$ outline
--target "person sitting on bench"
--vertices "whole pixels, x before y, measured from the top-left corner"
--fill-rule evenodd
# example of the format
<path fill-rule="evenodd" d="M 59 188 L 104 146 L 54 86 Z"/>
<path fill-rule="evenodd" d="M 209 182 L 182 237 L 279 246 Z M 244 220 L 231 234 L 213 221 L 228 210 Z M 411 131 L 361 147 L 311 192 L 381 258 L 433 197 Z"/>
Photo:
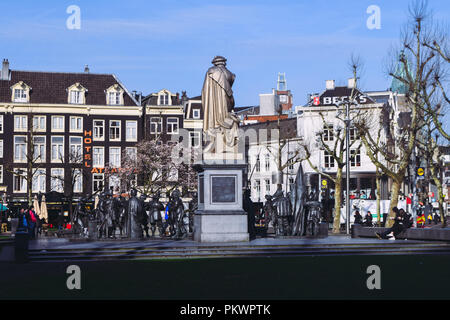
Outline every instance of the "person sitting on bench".
<path fill-rule="evenodd" d="M 389 219 L 394 220 L 394 224 L 392 227 L 381 233 L 375 232 L 375 234 L 379 239 L 383 239 L 396 240 L 396 238 L 399 234 L 405 230 L 404 221 L 404 217 L 402 213 L 403 211 L 399 211 L 398 207 L 393 207 L 393 212 L 395 213 L 395 217 Z M 393 237 L 388 238 L 388 236 L 391 232 L 393 233 Z"/>

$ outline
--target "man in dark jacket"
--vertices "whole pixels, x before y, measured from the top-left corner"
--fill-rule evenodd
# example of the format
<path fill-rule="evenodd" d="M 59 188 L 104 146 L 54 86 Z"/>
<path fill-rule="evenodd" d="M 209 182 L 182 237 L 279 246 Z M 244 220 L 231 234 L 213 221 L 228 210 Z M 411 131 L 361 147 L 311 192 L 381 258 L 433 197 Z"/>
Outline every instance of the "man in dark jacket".
<path fill-rule="evenodd" d="M 394 224 L 392 227 L 381 233 L 377 233 L 376 231 L 375 235 L 380 239 L 385 239 L 396 240 L 396 237 L 402 232 L 406 229 L 404 225 L 404 217 L 397 207 L 393 207 L 393 212 L 395 213 L 395 217 L 390 219 L 394 219 Z M 393 233 L 393 237 L 389 238 L 388 236 L 391 232 Z"/>

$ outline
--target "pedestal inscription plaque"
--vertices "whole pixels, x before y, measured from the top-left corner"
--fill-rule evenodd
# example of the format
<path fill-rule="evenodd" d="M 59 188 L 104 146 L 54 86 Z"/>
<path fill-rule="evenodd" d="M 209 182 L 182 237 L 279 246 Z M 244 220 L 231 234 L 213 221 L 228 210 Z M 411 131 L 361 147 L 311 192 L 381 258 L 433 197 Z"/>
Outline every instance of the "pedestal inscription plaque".
<path fill-rule="evenodd" d="M 211 176 L 211 197 L 212 195 L 211 203 L 236 203 L 236 176 Z"/>

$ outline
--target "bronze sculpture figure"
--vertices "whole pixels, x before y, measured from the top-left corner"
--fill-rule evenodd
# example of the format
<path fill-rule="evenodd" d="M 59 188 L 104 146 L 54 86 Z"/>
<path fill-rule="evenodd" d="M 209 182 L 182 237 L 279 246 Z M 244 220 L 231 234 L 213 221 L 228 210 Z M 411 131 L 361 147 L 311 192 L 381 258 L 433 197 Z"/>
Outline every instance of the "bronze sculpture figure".
<path fill-rule="evenodd" d="M 149 203 L 148 205 L 149 213 L 149 217 L 151 228 L 152 237 L 156 236 L 154 235 L 157 227 L 161 238 L 163 235 L 163 229 L 162 222 L 161 213 L 164 209 L 164 205 L 159 201 L 160 196 L 159 192 L 158 192 L 153 195 L 152 199 Z"/>
<path fill-rule="evenodd" d="M 206 73 L 202 91 L 202 104 L 204 113 L 203 128 L 209 142 L 205 148 L 205 152 L 213 152 L 222 151 L 217 149 L 218 144 L 227 147 L 234 147 L 237 142 L 237 133 L 239 120 L 234 114 L 233 109 L 235 105 L 232 88 L 236 76 L 226 68 L 226 59 L 221 56 L 216 56 L 212 61 L 213 67 L 209 68 Z"/>

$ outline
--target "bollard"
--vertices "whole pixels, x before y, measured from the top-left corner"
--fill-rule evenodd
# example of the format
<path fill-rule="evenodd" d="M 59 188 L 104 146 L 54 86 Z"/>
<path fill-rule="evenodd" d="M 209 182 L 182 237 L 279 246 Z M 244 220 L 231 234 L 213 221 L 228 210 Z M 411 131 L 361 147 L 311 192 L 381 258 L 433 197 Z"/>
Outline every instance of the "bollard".
<path fill-rule="evenodd" d="M 29 238 L 29 234 L 26 229 L 18 229 L 15 234 L 15 261 L 18 263 L 23 263 L 28 262 L 28 258 Z"/>

